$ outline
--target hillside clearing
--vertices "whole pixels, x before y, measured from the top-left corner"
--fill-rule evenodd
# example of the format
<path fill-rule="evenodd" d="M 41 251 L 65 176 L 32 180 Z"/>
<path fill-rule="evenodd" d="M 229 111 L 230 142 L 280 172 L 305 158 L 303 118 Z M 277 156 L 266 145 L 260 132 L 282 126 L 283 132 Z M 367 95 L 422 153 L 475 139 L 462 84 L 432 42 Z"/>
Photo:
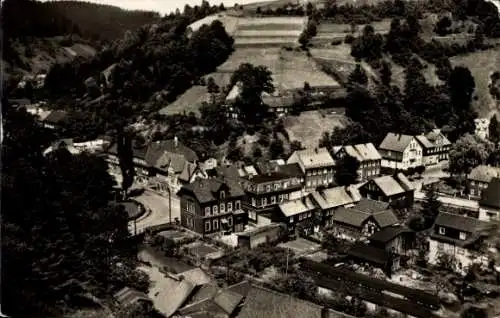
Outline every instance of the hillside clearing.
<path fill-rule="evenodd" d="M 475 108 L 481 117 L 491 116 L 494 112 L 498 113 L 500 109 L 500 103 L 494 100 L 489 91 L 489 87 L 488 87 L 491 74 L 496 71 L 500 71 L 500 49 L 498 46 L 497 48 L 468 54 L 460 56 L 452 57 L 450 60 L 453 66 L 465 66 L 469 68 L 475 80 L 476 87 L 475 96 L 473 103 Z"/>
<path fill-rule="evenodd" d="M 284 125 L 290 140 L 296 140 L 302 143 L 303 146 L 307 148 L 313 148 L 318 147 L 318 144 L 324 132 L 331 132 L 336 127 L 344 127 L 347 121 L 346 116 L 339 114 L 334 114 L 325 110 L 321 111 L 307 111 L 302 113 L 298 116 L 290 116 L 285 118 Z"/>
<path fill-rule="evenodd" d="M 199 109 L 203 104 L 204 102 L 208 102 L 210 99 L 210 95 L 207 90 L 207 86 L 194 86 L 189 89 L 183 94 L 177 98 L 177 100 L 165 107 L 158 112 L 163 115 L 168 115 L 188 113 L 193 112 L 199 116 Z"/>

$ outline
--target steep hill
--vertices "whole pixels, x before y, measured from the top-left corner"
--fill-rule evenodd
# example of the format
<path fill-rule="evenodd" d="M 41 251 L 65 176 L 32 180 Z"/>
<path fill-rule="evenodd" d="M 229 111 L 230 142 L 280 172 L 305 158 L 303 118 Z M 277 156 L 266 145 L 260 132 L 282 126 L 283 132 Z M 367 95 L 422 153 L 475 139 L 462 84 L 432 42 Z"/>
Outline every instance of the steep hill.
<path fill-rule="evenodd" d="M 2 4 L 1 12 L 4 43 L 3 62 L 7 73 L 17 73 L 46 71 L 55 62 L 63 62 L 70 61 L 77 57 L 86 57 L 93 56 L 102 43 L 111 41 L 120 37 L 128 30 L 135 30 L 144 24 L 153 23 L 160 20 L 159 14 L 153 12 L 131 11 L 124 10 L 117 7 L 76 1 L 61 1 L 41 2 L 29 0 L 5 0 Z"/>

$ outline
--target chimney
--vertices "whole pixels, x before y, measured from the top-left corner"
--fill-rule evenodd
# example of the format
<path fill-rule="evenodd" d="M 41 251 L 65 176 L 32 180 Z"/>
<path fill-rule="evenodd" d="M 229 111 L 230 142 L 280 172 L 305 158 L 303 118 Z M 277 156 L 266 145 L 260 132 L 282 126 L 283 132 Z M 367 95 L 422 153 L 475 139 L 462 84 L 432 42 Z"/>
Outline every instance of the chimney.
<path fill-rule="evenodd" d="M 178 147 L 178 140 L 177 136 L 174 136 L 174 146 L 177 147 Z"/>

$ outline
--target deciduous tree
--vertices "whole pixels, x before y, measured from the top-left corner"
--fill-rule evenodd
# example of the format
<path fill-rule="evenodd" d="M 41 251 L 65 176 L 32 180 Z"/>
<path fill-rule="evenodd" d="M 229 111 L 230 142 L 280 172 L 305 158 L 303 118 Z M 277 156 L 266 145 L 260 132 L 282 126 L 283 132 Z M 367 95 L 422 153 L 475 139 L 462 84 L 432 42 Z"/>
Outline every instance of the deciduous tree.
<path fill-rule="evenodd" d="M 336 170 L 335 179 L 338 185 L 343 186 L 350 185 L 356 183 L 359 177 L 358 170 L 360 165 L 359 161 L 355 158 L 347 155 L 342 158 L 342 159 L 338 161 Z"/>

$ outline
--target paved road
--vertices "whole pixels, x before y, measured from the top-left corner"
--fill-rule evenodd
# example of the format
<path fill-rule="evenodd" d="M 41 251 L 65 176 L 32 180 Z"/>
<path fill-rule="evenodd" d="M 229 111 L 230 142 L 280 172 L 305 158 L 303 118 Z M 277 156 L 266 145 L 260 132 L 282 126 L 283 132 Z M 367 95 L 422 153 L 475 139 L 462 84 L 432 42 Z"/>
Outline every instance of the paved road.
<path fill-rule="evenodd" d="M 162 224 L 169 222 L 169 202 L 168 193 L 164 196 L 160 195 L 155 192 L 147 189 L 142 195 L 132 198 L 144 205 L 146 209 L 150 211 L 136 221 L 137 232 L 140 233 L 146 228 L 152 226 Z M 171 221 L 173 222 L 176 218 L 180 218 L 180 200 L 173 194 L 171 205 L 172 209 L 171 214 Z M 134 223 L 133 221 L 129 223 L 129 229 L 132 233 L 134 229 Z"/>

